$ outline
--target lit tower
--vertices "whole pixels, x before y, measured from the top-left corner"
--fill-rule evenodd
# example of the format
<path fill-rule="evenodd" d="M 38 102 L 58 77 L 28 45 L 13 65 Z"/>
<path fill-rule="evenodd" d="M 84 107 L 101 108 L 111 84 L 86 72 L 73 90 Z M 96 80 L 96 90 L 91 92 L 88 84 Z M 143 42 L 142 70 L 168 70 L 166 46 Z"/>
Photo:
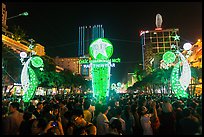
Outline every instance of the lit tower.
<path fill-rule="evenodd" d="M 160 60 L 162 60 L 162 56 L 165 52 L 170 50 L 172 47 L 173 44 L 174 46 L 174 48 L 177 49 L 179 44 L 179 37 L 178 35 L 179 29 L 175 28 L 171 29 L 162 29 L 162 24 L 163 20 L 161 15 L 157 13 L 156 18 L 156 23 L 155 21 L 156 26 L 155 30 L 145 30 L 140 31 L 141 43 L 142 49 L 143 65 L 143 69 L 148 73 L 152 71 L 152 69 L 158 68 L 160 64 Z"/>
<path fill-rule="evenodd" d="M 98 38 L 104 38 L 104 30 L 102 26 L 103 25 L 95 25 L 93 26 L 80 26 L 79 29 L 79 36 L 78 53 L 78 57 L 81 59 L 88 59 L 90 58 L 89 53 L 89 47 L 92 42 Z M 79 67 L 80 73 L 81 75 L 89 79 L 91 78 L 90 70 L 91 71 L 89 68 L 84 68 L 84 65 L 80 65 L 80 69 Z"/>
<path fill-rule="evenodd" d="M 89 55 L 89 47 L 92 42 L 98 38 L 104 38 L 104 30 L 102 26 L 103 25 L 95 25 L 93 26 L 80 26 L 79 29 L 79 38 L 78 53 L 78 57 L 90 56 Z"/>
<path fill-rule="evenodd" d="M 92 88 L 94 97 L 99 101 L 101 101 L 105 103 L 108 98 L 109 94 L 110 82 L 110 78 L 111 64 L 110 57 L 112 56 L 113 52 L 113 48 L 112 43 L 107 39 L 103 38 L 99 38 L 92 42 L 89 48 L 89 52 L 92 59 L 93 60 L 90 60 L 92 68 L 92 72 L 91 70 L 92 76 Z"/>

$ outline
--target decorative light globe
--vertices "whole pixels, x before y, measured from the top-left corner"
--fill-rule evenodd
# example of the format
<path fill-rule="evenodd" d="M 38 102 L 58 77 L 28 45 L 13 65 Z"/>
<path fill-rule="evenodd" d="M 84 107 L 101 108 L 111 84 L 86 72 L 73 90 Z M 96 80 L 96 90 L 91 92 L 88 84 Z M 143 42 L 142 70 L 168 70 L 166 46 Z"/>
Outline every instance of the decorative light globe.
<path fill-rule="evenodd" d="M 176 58 L 176 56 L 173 52 L 169 51 L 168 51 L 164 54 L 163 55 L 163 59 L 166 64 L 168 64 L 174 62 Z"/>
<path fill-rule="evenodd" d="M 185 43 L 183 46 L 184 50 L 190 50 L 192 46 L 190 43 Z"/>
<path fill-rule="evenodd" d="M 38 56 L 34 56 L 36 57 L 32 57 L 31 62 L 33 66 L 37 68 L 42 66 L 43 64 L 43 60 Z"/>
<path fill-rule="evenodd" d="M 112 56 L 113 52 L 113 48 L 112 44 L 108 39 L 104 38 L 99 38 L 97 39 L 90 44 L 89 51 L 90 56 L 94 59 L 99 60 L 104 60 L 108 59 Z"/>
<path fill-rule="evenodd" d="M 26 58 L 27 57 L 27 53 L 25 52 L 21 52 L 20 55 L 21 58 Z"/>

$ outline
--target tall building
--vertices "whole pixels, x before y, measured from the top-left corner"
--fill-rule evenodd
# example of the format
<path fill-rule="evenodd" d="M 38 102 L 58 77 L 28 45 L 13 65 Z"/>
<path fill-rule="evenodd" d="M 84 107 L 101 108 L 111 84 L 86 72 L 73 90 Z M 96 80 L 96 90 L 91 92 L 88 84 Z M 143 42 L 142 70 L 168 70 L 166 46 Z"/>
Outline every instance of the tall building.
<path fill-rule="evenodd" d="M 80 72 L 79 68 L 80 70 L 79 65 L 79 58 L 78 57 L 66 58 L 61 58 L 58 57 L 54 58 L 54 61 L 56 64 L 57 65 L 60 67 L 65 68 L 63 69 L 68 69 L 74 73 L 75 74 L 80 74 Z"/>
<path fill-rule="evenodd" d="M 7 17 L 7 13 L 6 6 L 3 2 L 2 5 L 2 30 L 4 31 L 9 27 L 6 25 Z"/>
<path fill-rule="evenodd" d="M 141 31 L 140 33 L 142 50 L 143 64 L 143 69 L 146 70 L 147 74 L 149 71 L 150 73 L 152 69 L 158 68 L 160 64 L 160 60 L 162 59 L 162 56 L 165 52 L 170 50 L 173 45 L 177 50 L 179 43 L 179 35 L 178 37 L 179 30 L 178 28 L 166 29 L 162 29 L 161 26 L 162 21 L 161 14 L 160 16 L 156 16 L 156 26 L 155 30 L 149 30 Z"/>
<path fill-rule="evenodd" d="M 89 60 L 89 47 L 92 42 L 98 38 L 104 38 L 104 27 L 103 29 L 102 25 L 96 25 L 92 26 L 80 26 L 79 29 L 79 38 L 78 53 L 78 57 L 81 59 L 85 59 Z M 80 69 L 79 67 L 80 72 L 79 73 L 86 78 L 86 76 L 88 80 L 89 79 L 91 78 L 90 68 L 85 68 L 83 64 L 80 64 Z"/>
<path fill-rule="evenodd" d="M 93 26 L 80 26 L 79 29 L 79 38 L 78 53 L 78 57 L 90 56 L 89 55 L 89 47 L 92 41 L 93 42 L 95 39 L 100 38 L 104 38 L 104 30 L 102 26 L 103 25 L 95 25 Z"/>

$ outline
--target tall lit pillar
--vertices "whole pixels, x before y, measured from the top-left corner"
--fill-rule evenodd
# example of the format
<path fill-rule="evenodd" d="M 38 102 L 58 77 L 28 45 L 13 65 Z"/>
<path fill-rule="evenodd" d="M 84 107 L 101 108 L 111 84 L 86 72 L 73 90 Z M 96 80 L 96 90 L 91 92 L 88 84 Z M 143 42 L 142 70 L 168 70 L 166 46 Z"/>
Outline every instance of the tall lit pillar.
<path fill-rule="evenodd" d="M 93 94 L 95 98 L 99 101 L 105 102 L 109 94 L 110 80 L 111 61 L 108 59 L 112 56 L 113 52 L 113 47 L 111 43 L 108 39 L 103 38 L 99 38 L 92 42 L 89 48 L 89 53 L 92 58 L 91 62 L 92 70 L 92 84 Z"/>

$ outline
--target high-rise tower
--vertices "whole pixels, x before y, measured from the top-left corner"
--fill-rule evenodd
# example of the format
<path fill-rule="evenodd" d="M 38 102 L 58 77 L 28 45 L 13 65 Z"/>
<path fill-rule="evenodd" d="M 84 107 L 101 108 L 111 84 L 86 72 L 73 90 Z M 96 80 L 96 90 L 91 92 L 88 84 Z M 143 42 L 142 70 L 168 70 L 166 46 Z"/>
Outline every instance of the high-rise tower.
<path fill-rule="evenodd" d="M 146 70 L 147 74 L 149 71 L 150 73 L 152 69 L 158 68 L 160 64 L 160 60 L 162 59 L 162 55 L 167 51 L 169 51 L 172 47 L 173 45 L 177 50 L 177 48 L 179 44 L 179 39 L 176 39 L 178 36 L 179 29 L 178 28 L 168 29 L 162 29 L 161 24 L 162 26 L 162 16 L 159 14 L 157 14 L 156 17 L 156 26 L 155 30 L 151 30 L 141 31 L 140 33 L 142 50 L 143 62 L 143 69 Z"/>
<path fill-rule="evenodd" d="M 92 26 L 80 26 L 79 29 L 79 38 L 78 53 L 78 57 L 81 57 L 88 56 L 89 52 L 89 47 L 92 41 L 93 42 L 95 39 L 100 38 L 104 38 L 104 30 L 102 26 L 103 25 L 96 25 Z"/>

